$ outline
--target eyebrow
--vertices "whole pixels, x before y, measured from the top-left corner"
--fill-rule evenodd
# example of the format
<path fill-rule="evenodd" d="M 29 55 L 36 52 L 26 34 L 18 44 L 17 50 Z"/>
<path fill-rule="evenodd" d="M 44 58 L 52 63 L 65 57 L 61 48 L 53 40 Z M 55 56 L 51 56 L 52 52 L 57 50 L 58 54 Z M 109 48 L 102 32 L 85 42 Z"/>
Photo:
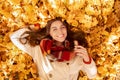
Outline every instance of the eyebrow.
<path fill-rule="evenodd" d="M 54 26 L 50 27 L 53 28 L 57 28 Z"/>

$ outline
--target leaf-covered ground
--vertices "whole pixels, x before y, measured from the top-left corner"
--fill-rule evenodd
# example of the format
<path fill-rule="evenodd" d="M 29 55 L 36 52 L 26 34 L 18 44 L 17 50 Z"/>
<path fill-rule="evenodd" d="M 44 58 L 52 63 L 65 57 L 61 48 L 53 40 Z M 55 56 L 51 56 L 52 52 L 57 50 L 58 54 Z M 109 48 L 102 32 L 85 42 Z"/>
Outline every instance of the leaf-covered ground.
<path fill-rule="evenodd" d="M 39 23 L 41 27 L 44 27 L 47 21 L 48 20 L 53 18 L 59 16 L 66 20 L 67 22 L 73 26 L 75 26 L 71 29 L 75 30 L 79 30 L 79 29 L 83 30 L 86 34 L 86 38 L 88 42 L 89 46 L 87 49 L 90 55 L 92 56 L 96 63 L 98 71 L 98 74 L 95 80 L 101 80 L 99 79 L 109 80 L 113 80 L 117 79 L 119 80 L 120 72 L 120 1 L 118 0 L 66 0 L 17 0 L 0 0 L 0 80 L 41 80 L 38 76 L 37 70 L 35 64 L 30 56 L 25 53 L 24 53 L 12 44 L 9 38 L 9 35 L 16 30 L 23 27 L 23 26 L 30 25 L 37 23 Z M 81 72 L 80 73 L 80 80 L 87 80 L 87 76 Z"/>

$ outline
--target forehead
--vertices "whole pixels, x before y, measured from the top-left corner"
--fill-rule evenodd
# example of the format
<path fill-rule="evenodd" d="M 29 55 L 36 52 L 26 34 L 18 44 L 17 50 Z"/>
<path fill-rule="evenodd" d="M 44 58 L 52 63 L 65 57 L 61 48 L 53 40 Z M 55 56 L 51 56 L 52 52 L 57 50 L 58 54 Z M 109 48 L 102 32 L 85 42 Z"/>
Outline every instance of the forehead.
<path fill-rule="evenodd" d="M 58 25 L 58 27 L 63 25 L 64 24 L 60 21 L 54 21 L 51 25 L 51 27 L 57 27 Z"/>

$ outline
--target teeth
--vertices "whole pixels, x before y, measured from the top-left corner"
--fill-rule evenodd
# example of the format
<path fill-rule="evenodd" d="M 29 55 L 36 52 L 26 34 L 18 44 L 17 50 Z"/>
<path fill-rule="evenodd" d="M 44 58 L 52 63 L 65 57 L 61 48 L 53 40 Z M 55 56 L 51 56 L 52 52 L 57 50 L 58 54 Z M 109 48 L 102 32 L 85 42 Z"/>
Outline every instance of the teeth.
<path fill-rule="evenodd" d="M 59 35 L 61 36 L 57 36 L 59 37 L 63 37 L 63 35 Z"/>

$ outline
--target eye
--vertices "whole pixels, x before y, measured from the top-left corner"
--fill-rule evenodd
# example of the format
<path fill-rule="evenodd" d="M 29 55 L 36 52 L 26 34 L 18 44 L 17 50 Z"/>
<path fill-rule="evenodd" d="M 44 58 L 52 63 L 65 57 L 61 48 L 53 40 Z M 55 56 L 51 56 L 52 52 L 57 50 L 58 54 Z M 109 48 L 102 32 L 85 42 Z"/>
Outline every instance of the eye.
<path fill-rule="evenodd" d="M 53 29 L 53 31 L 56 31 L 58 29 Z"/>
<path fill-rule="evenodd" d="M 56 31 L 57 29 L 58 28 L 53 28 L 52 31 Z"/>
<path fill-rule="evenodd" d="M 61 28 L 65 28 L 67 27 L 63 25 Z"/>

